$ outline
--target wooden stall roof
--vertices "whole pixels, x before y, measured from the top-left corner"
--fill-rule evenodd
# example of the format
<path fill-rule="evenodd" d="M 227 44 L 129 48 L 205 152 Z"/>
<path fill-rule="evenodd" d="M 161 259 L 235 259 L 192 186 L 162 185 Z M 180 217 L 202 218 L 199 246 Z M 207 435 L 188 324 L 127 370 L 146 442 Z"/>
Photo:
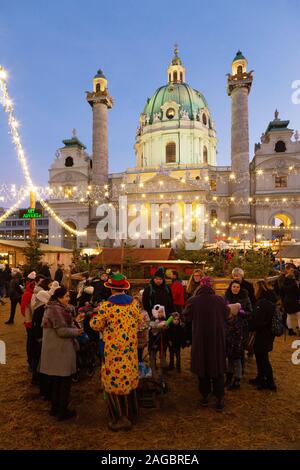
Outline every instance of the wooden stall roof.
<path fill-rule="evenodd" d="M 300 259 L 300 244 L 294 244 L 292 245 L 286 246 L 282 248 L 281 254 L 282 258 Z M 276 257 L 277 258 L 281 257 L 280 256 L 279 252 Z"/>
<path fill-rule="evenodd" d="M 120 248 L 103 248 L 102 253 L 93 258 L 91 261 L 92 264 L 115 265 L 120 265 L 123 252 L 123 256 L 124 264 L 126 264 L 126 257 L 130 257 L 134 262 L 139 263 L 146 260 L 167 260 L 174 259 L 173 252 L 172 248 L 131 248 L 130 250 L 125 247 L 122 250 L 121 246 Z"/>

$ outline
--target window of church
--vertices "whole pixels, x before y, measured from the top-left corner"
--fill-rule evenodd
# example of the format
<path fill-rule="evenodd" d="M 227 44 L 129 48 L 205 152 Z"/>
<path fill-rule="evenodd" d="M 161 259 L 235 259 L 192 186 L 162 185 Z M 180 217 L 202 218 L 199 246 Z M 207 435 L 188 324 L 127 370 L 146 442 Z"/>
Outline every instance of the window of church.
<path fill-rule="evenodd" d="M 166 163 L 175 163 L 176 161 L 176 146 L 175 142 L 169 142 L 166 146 Z"/>
<path fill-rule="evenodd" d="M 183 74 L 184 73 L 180 72 L 180 81 L 183 82 Z"/>
<path fill-rule="evenodd" d="M 285 142 L 280 140 L 281 141 L 277 141 L 275 147 L 275 152 L 285 152 L 286 150 L 286 146 Z"/>
<path fill-rule="evenodd" d="M 177 72 L 176 70 L 173 74 L 173 81 L 176 82 L 177 82 L 177 78 L 178 80 L 177 76 Z"/>
<path fill-rule="evenodd" d="M 210 190 L 212 191 L 216 191 L 217 189 L 217 185 L 216 178 L 215 180 L 214 178 L 210 180 Z"/>
<path fill-rule="evenodd" d="M 208 151 L 206 146 L 204 146 L 203 149 L 203 163 L 206 164 L 208 163 Z"/>
<path fill-rule="evenodd" d="M 96 92 L 100 92 L 101 88 L 100 90 L 100 83 L 97 83 L 96 86 Z"/>
<path fill-rule="evenodd" d="M 237 68 L 237 75 L 241 75 L 243 72 L 243 68 L 240 64 Z"/>
<path fill-rule="evenodd" d="M 287 176 L 275 176 L 275 188 L 286 188 L 287 186 Z"/>
<path fill-rule="evenodd" d="M 217 219 L 217 213 L 216 209 L 212 209 L 210 212 L 210 221 L 213 221 Z"/>
<path fill-rule="evenodd" d="M 173 119 L 176 113 L 175 109 L 173 108 L 168 108 L 166 112 L 166 115 L 168 119 Z"/>
<path fill-rule="evenodd" d="M 202 121 L 205 126 L 207 125 L 207 118 L 206 114 L 203 113 L 202 117 Z"/>
<path fill-rule="evenodd" d="M 69 156 L 69 157 L 66 158 L 65 162 L 65 166 L 68 167 L 72 167 L 74 164 L 73 158 Z"/>

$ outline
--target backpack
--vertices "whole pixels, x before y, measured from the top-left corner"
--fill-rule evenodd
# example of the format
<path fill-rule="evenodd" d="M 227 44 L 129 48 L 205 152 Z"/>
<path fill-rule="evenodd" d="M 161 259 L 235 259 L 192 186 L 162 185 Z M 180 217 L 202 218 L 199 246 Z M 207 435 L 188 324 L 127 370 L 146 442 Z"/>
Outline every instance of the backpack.
<path fill-rule="evenodd" d="M 279 306 L 276 305 L 274 315 L 273 313 L 271 328 L 272 333 L 275 337 L 279 337 L 283 335 L 284 331 L 284 325 L 282 319 L 282 313 Z"/>

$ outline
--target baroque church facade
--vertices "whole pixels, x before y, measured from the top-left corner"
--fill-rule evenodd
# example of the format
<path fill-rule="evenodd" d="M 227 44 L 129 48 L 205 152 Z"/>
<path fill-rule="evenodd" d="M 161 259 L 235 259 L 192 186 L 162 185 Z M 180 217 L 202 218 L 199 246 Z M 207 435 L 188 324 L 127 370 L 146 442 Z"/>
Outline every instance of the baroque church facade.
<path fill-rule="evenodd" d="M 71 138 L 64 140 L 49 171 L 49 184 L 52 194 L 50 203 L 59 216 L 71 227 L 87 233 L 77 238 L 77 246 L 93 248 L 104 246 L 119 246 L 122 240 L 133 239 L 135 245 L 149 247 L 174 246 L 183 240 L 187 242 L 197 238 L 197 247 L 222 240 L 228 242 L 236 240 L 250 241 L 269 240 L 280 235 L 287 239 L 297 239 L 300 235 L 296 226 L 300 216 L 300 143 L 298 133 L 289 128 L 289 121 L 281 120 L 277 111 L 255 148 L 250 162 L 248 101 L 253 79 L 253 71 L 247 71 L 247 61 L 240 51 L 236 54 L 227 77 L 227 93 L 231 100 L 231 166 L 218 166 L 216 158 L 217 150 L 216 129 L 206 100 L 202 93 L 190 86 L 186 80 L 186 70 L 175 47 L 174 56 L 167 70 L 167 83 L 157 89 L 152 97 L 148 98 L 140 117 L 135 139 L 136 165 L 120 173 L 108 174 L 108 111 L 113 105 L 113 100 L 109 93 L 107 80 L 100 69 L 93 80 L 93 92 L 87 92 L 86 98 L 92 109 L 93 121 L 93 147 L 91 157 L 74 130 Z M 52 218 L 49 223 L 49 241 L 54 244 L 70 246 L 70 238 Z M 106 239 L 99 234 L 107 231 L 107 214 L 116 219 L 115 228 L 119 234 L 109 231 Z M 104 203 L 106 208 L 101 211 L 98 207 Z"/>

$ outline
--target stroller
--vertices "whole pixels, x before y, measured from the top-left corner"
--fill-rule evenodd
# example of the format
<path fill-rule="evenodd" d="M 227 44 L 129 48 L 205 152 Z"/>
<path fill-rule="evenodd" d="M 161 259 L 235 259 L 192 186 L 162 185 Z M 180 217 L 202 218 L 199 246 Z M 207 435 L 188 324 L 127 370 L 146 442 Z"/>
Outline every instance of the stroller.
<path fill-rule="evenodd" d="M 73 382 L 78 382 L 84 372 L 89 378 L 93 376 L 98 363 L 97 358 L 99 347 L 99 334 L 92 329 L 89 324 L 91 317 L 93 313 L 93 308 L 91 304 L 86 304 L 85 306 L 78 309 L 78 314 L 82 317 L 80 321 L 75 321 L 78 327 L 83 329 L 84 333 L 79 337 L 76 338 L 79 344 L 79 350 L 77 353 L 77 371 L 72 378 Z"/>

